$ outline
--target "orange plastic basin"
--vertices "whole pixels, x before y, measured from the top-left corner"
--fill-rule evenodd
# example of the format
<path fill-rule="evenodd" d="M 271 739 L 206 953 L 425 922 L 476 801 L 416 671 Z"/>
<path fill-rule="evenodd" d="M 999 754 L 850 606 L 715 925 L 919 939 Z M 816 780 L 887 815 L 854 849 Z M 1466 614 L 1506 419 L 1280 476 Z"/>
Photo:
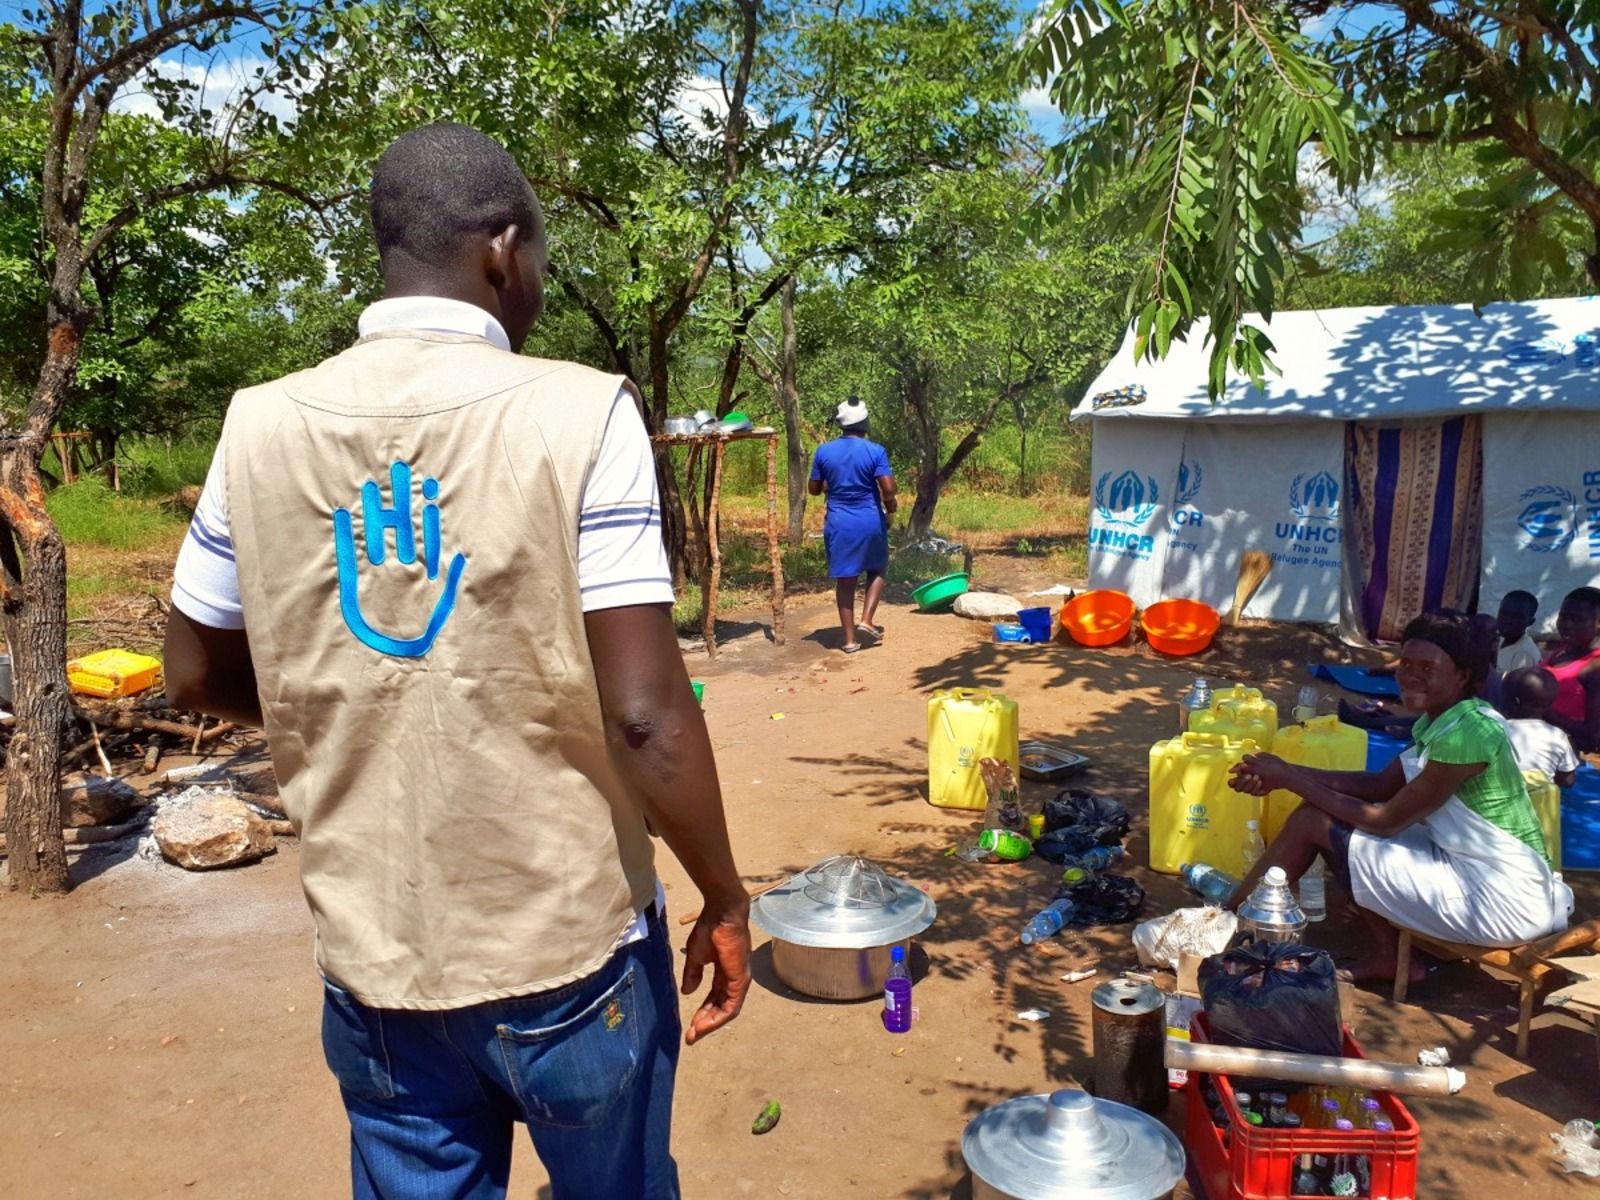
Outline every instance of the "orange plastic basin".
<path fill-rule="evenodd" d="M 1123 639 L 1131 629 L 1135 606 L 1131 598 L 1120 591 L 1105 589 L 1083 593 L 1068 601 L 1061 610 L 1061 624 L 1076 642 L 1087 647 L 1109 646 Z"/>
<path fill-rule="evenodd" d="M 1141 626 L 1151 647 L 1164 654 L 1175 656 L 1187 656 L 1202 652 L 1210 645 L 1220 625 L 1220 613 L 1202 602 L 1184 599 L 1174 599 L 1159 602 L 1146 608 L 1141 617 Z"/>

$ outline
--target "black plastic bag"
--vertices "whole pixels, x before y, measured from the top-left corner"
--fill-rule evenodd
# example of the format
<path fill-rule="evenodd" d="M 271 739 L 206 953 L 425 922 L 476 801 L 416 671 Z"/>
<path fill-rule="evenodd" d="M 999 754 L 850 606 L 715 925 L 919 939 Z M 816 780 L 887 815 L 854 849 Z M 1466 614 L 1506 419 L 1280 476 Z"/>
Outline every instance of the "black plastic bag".
<path fill-rule="evenodd" d="M 1045 833 L 1033 843 L 1034 853 L 1045 860 L 1061 865 L 1068 859 L 1077 857 L 1101 844 L 1093 832 L 1080 827 L 1070 827 Z"/>
<path fill-rule="evenodd" d="M 1114 800 L 1079 789 L 1066 789 L 1044 804 L 1044 822 L 1047 833 L 1074 831 L 1074 836 L 1088 839 L 1081 849 L 1068 852 L 1077 854 L 1095 845 L 1112 845 L 1120 843 L 1127 835 L 1131 826 L 1131 817 L 1126 808 Z"/>
<path fill-rule="evenodd" d="M 1343 1054 L 1338 987 L 1333 959 L 1324 951 L 1294 943 L 1269 943 L 1252 940 L 1205 960 L 1199 971 L 1199 983 L 1213 1043 L 1338 1057 Z"/>
<path fill-rule="evenodd" d="M 1128 923 L 1136 919 L 1144 904 L 1145 890 L 1133 878 L 1102 874 L 1093 875 L 1081 882 L 1059 888 L 1056 897 L 1070 899 L 1075 909 L 1068 926 L 1079 927 Z"/>

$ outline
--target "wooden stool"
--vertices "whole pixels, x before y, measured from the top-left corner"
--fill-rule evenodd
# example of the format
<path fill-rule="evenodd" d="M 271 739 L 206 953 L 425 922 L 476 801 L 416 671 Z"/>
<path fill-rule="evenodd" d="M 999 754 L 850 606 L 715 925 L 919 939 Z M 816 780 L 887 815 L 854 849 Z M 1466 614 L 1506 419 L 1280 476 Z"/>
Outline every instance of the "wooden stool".
<path fill-rule="evenodd" d="M 1412 945 L 1443 959 L 1465 959 L 1512 974 L 1519 982 L 1519 1016 L 1515 1054 L 1525 1059 L 1536 994 L 1546 977 L 1553 973 L 1573 970 L 1569 965 L 1550 962 L 1553 957 L 1574 950 L 1600 950 L 1600 918 L 1520 946 L 1504 947 L 1481 947 L 1438 940 L 1398 926 L 1399 935 L 1398 958 L 1393 997 L 1396 1002 L 1404 1002 L 1408 991 Z"/>

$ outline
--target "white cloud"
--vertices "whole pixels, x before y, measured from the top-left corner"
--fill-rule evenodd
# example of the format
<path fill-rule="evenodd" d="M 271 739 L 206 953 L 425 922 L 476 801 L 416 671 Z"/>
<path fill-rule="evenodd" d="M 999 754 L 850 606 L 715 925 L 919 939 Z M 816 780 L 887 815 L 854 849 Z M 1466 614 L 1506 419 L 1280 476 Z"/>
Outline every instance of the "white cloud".
<path fill-rule="evenodd" d="M 689 77 L 675 89 L 670 102 L 669 120 L 680 125 L 696 137 L 720 136 L 730 110 L 730 101 L 719 80 L 699 74 Z M 768 123 L 765 113 L 756 105 L 746 96 L 746 119 L 757 128 L 764 128 Z"/>
<path fill-rule="evenodd" d="M 269 68 L 268 59 L 244 52 L 222 52 L 203 58 L 190 55 L 165 56 L 156 60 L 145 74 L 129 82 L 113 101 L 112 112 L 162 119 L 160 107 L 148 88 L 150 77 L 183 82 L 195 89 L 193 95 L 199 106 L 216 114 L 219 127 L 259 84 L 255 72 Z M 281 94 L 269 92 L 257 96 L 258 107 L 285 122 L 291 122 L 296 114 L 290 98 Z"/>

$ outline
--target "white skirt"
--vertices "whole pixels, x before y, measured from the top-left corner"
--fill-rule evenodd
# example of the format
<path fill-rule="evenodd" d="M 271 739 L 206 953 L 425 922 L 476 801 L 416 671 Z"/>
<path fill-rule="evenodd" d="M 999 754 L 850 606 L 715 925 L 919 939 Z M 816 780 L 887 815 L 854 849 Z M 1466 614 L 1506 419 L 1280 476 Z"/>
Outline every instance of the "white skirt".
<path fill-rule="evenodd" d="M 1451 797 L 1439 810 L 1390 838 L 1354 831 L 1350 838 L 1349 863 L 1355 903 L 1417 933 L 1441 940 L 1490 947 L 1519 945 L 1565 928 L 1574 904 L 1572 892 L 1538 852 L 1472 811 L 1459 798 Z"/>

